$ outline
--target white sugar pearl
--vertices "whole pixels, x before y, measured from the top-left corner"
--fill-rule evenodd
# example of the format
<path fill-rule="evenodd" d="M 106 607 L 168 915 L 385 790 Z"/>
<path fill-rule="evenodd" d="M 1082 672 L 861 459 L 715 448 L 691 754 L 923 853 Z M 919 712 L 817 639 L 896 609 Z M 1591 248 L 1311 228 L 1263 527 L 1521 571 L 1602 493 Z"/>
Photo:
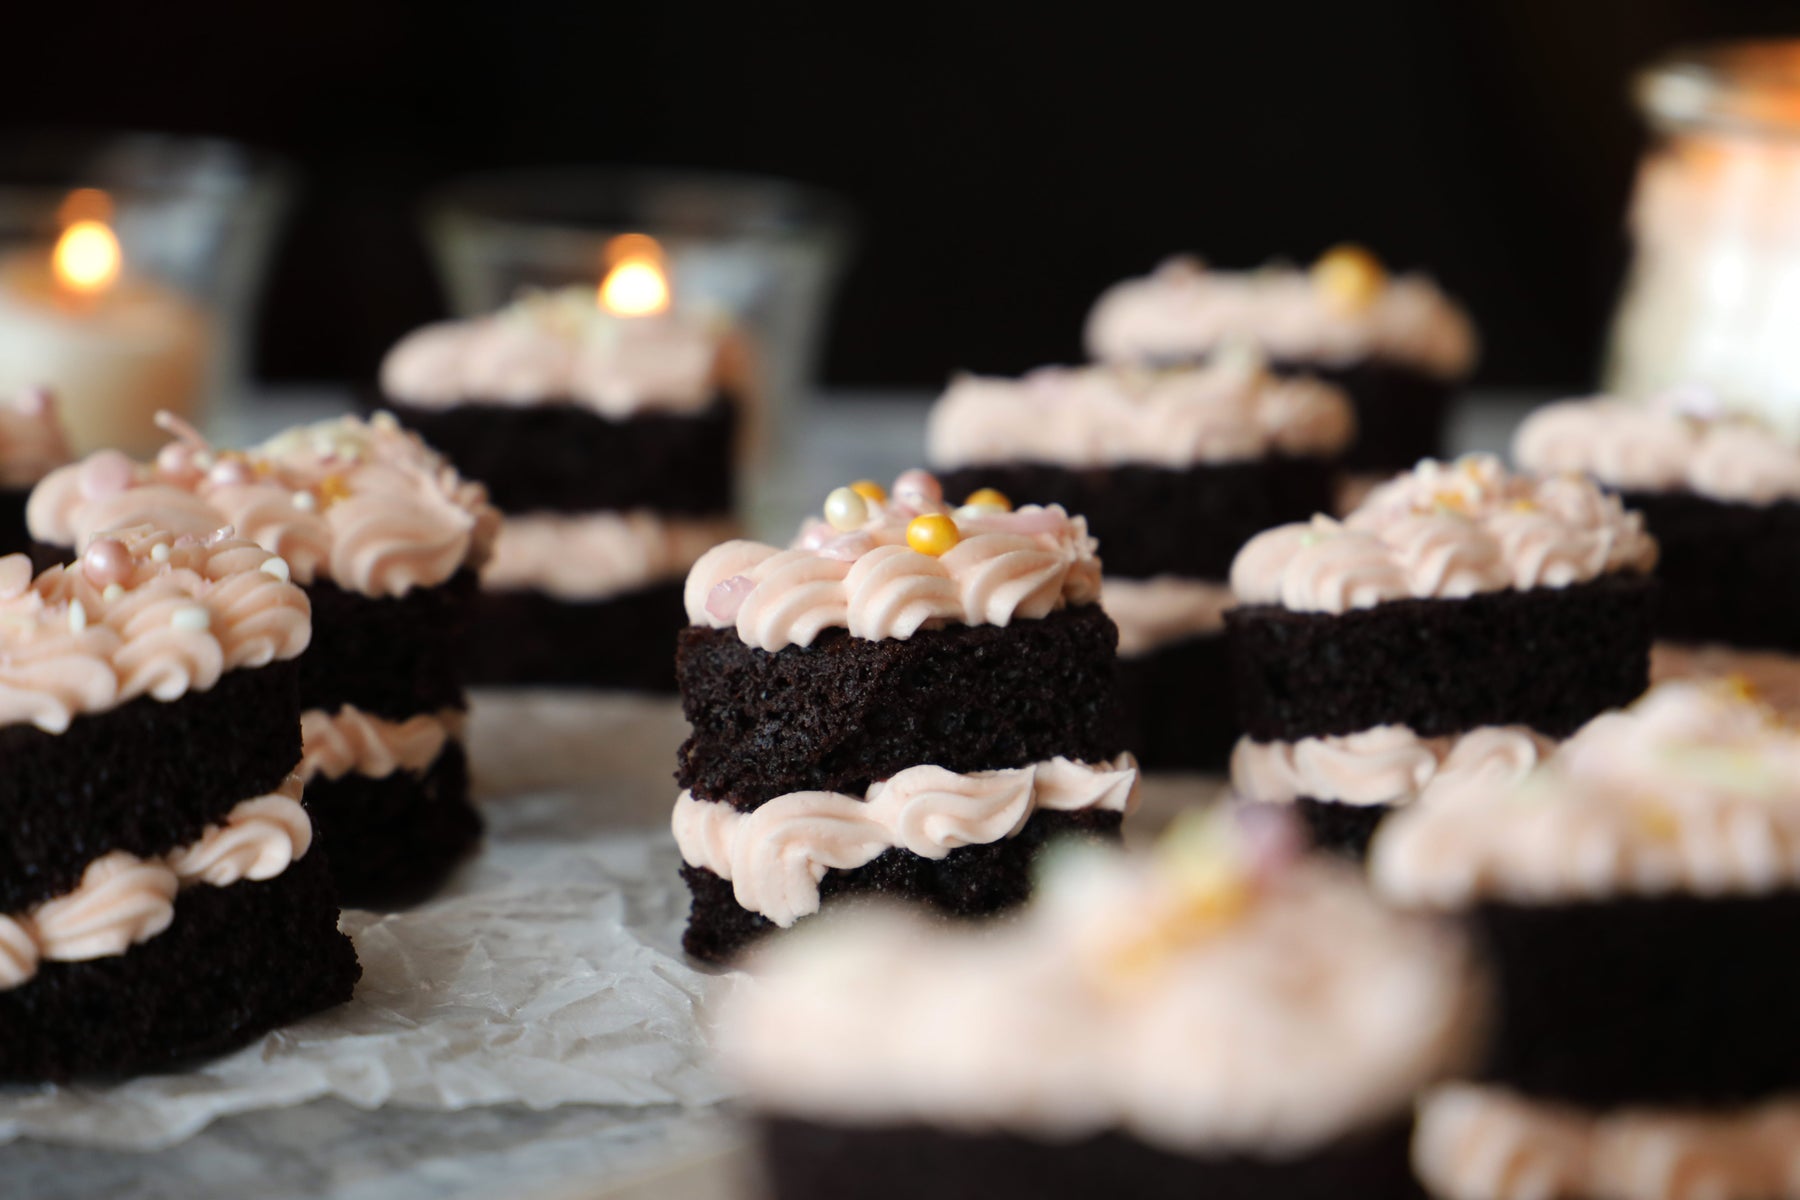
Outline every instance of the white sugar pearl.
<path fill-rule="evenodd" d="M 79 599 L 71 600 L 68 612 L 69 628 L 76 633 L 80 633 L 87 627 L 88 619 L 85 607 Z"/>
<path fill-rule="evenodd" d="M 291 571 L 289 565 L 283 558 L 276 556 L 264 561 L 259 568 L 260 571 L 278 580 L 285 582 L 291 579 Z"/>
<path fill-rule="evenodd" d="M 159 563 L 167 562 L 170 557 L 170 547 L 165 543 L 158 543 L 151 548 L 150 556 L 153 561 Z"/>
<path fill-rule="evenodd" d="M 170 616 L 170 626 L 178 630 L 192 632 L 206 631 L 210 626 L 210 613 L 202 606 L 185 606 L 175 610 Z"/>
<path fill-rule="evenodd" d="M 827 523 L 840 532 L 848 532 L 860 529 L 867 522 L 869 514 L 867 502 L 860 494 L 848 487 L 838 487 L 827 496 L 824 507 L 824 515 Z"/>

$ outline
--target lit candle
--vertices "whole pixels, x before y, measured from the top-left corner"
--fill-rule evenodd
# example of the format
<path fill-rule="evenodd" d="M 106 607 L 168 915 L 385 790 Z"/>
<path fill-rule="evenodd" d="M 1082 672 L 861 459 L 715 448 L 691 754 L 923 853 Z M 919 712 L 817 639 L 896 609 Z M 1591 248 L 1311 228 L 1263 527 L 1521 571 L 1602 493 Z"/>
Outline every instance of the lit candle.
<path fill-rule="evenodd" d="M 195 416 L 204 381 L 211 332 L 206 314 L 179 291 L 131 271 L 109 223 L 110 204 L 104 193 L 85 190 L 73 194 L 63 208 L 64 228 L 52 251 L 19 253 L 0 263 L 0 392 L 50 385 L 60 394 L 62 419 L 75 454 L 116 446 L 135 456 L 148 456 L 166 439 L 153 422 L 159 409 Z"/>

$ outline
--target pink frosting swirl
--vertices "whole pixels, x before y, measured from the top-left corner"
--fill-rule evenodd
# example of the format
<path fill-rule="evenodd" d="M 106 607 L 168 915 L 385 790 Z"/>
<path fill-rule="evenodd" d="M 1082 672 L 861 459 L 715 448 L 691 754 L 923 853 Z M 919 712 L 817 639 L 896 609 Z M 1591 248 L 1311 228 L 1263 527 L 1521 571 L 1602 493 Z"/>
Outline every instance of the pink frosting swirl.
<path fill-rule="evenodd" d="M 134 528 L 97 540 L 75 567 L 54 567 L 33 579 L 23 555 L 0 559 L 0 724 L 28 723 L 57 734 L 65 730 L 77 714 L 102 712 L 144 694 L 168 702 L 192 690 L 209 690 L 224 672 L 297 657 L 311 641 L 310 605 L 303 591 L 286 580 L 287 565 L 248 542 L 227 536 L 199 540 Z"/>
<path fill-rule="evenodd" d="M 1145 463 L 1174 466 L 1259 459 L 1275 454 L 1329 458 L 1342 452 L 1354 434 L 1354 412 L 1340 389 L 1309 379 L 1288 379 L 1275 375 L 1259 362 L 1229 360 L 1206 366 L 1155 371 L 1126 367 L 1047 368 L 1016 381 L 968 376 L 958 377 L 931 412 L 927 443 L 930 459 L 942 467 L 1021 461 L 1087 466 Z"/>
<path fill-rule="evenodd" d="M 1485 727 L 1454 736 L 1425 738 L 1404 726 L 1378 726 L 1354 734 L 1265 743 L 1240 739 L 1231 758 L 1232 789 L 1243 798 L 1260 802 L 1291 803 L 1301 798 L 1362 805 L 1403 805 L 1428 799 L 1437 789 L 1462 787 L 1476 781 L 1518 782 L 1551 752 L 1555 742 L 1523 726 Z"/>
<path fill-rule="evenodd" d="M 58 416 L 54 397 L 47 388 L 28 388 L 0 404 L 0 486 L 13 489 L 28 488 L 56 468 L 70 461 L 71 454 Z"/>
<path fill-rule="evenodd" d="M 109 530 L 140 524 L 200 536 L 228 526 L 287 561 L 294 579 L 304 584 L 324 576 L 347 590 L 373 596 L 402 596 L 414 588 L 439 585 L 460 569 L 483 565 L 500 521 L 480 485 L 464 481 L 438 456 L 384 413 L 366 422 L 351 417 L 292 430 L 242 454 L 215 452 L 188 429 L 149 466 L 138 466 L 109 451 L 52 473 L 33 493 L 26 516 L 34 537 L 46 543 L 80 548 Z"/>
<path fill-rule="evenodd" d="M 994 843 L 1016 835 L 1036 809 L 1129 811 L 1135 804 L 1138 775 L 1135 760 L 1126 754 L 1108 764 L 1088 765 L 1061 758 L 1022 768 L 960 774 L 930 765 L 909 768 L 871 787 L 863 798 L 828 792 L 801 792 L 782 795 L 745 814 L 728 803 L 700 800 L 684 791 L 677 801 L 671 824 L 683 859 L 731 881 L 738 904 L 784 927 L 819 910 L 819 883 L 829 869 L 856 869 L 890 848 L 901 847 L 924 858 L 940 859 L 961 846 Z"/>
<path fill-rule="evenodd" d="M 396 770 L 423 771 L 436 761 L 447 743 L 460 737 L 465 719 L 461 712 L 453 709 L 413 716 L 403 721 L 394 721 L 345 705 L 333 714 L 314 709 L 302 713 L 303 759 L 296 773 L 307 782 L 320 775 L 334 781 L 352 773 L 369 778 L 386 778 Z"/>
<path fill-rule="evenodd" d="M 747 347 L 721 314 L 688 310 L 641 317 L 614 317 L 598 307 L 593 290 L 587 288 L 529 294 L 500 313 L 425 326 L 395 345 L 380 368 L 383 391 L 397 401 L 440 408 L 472 401 L 521 405 L 554 401 L 572 402 L 616 418 L 643 411 L 693 412 L 709 404 L 722 388 L 741 389 L 748 371 Z"/>
<path fill-rule="evenodd" d="M 737 535 L 738 523 L 730 518 L 682 518 L 643 510 L 574 514 L 537 514 L 504 517 L 491 556 L 481 575 L 487 590 L 535 590 L 573 601 L 599 599 L 682 578 L 705 551 Z"/>
<path fill-rule="evenodd" d="M 1684 396 L 1673 394 L 1640 403 L 1605 397 L 1563 402 L 1538 409 L 1522 424 L 1514 439 L 1514 456 L 1527 470 L 1587 474 L 1610 488 L 1638 491 L 1690 491 L 1719 501 L 1760 505 L 1800 499 L 1800 446 L 1750 418 L 1684 411 Z"/>
<path fill-rule="evenodd" d="M 1117 283 L 1100 297 L 1087 319 L 1086 341 L 1093 358 L 1111 362 L 1167 361 L 1201 357 L 1225 345 L 1246 342 L 1261 347 L 1270 357 L 1287 362 L 1342 366 L 1370 359 L 1398 362 L 1445 379 L 1459 379 L 1471 371 L 1478 347 L 1468 316 L 1426 276 L 1406 275 L 1387 280 L 1364 307 L 1349 308 L 1337 303 L 1304 271 L 1276 266 L 1246 273 L 1211 270 L 1193 258 L 1174 258 L 1160 265 L 1152 275 Z"/>
<path fill-rule="evenodd" d="M 173 902 L 180 883 L 173 870 L 161 862 L 147 862 L 123 851 L 113 851 L 88 865 L 76 890 L 39 905 L 30 914 L 28 926 L 43 960 L 74 962 L 113 956 L 164 931 L 173 920 Z"/>
<path fill-rule="evenodd" d="M 1028 506 L 1012 513 L 957 511 L 953 516 L 961 540 L 941 556 L 922 554 L 905 546 L 907 523 L 924 512 L 950 513 L 941 500 L 914 493 L 902 496 L 897 484 L 895 499 L 868 505 L 868 518 L 859 529 L 839 532 L 821 522 L 810 522 L 795 547 L 787 550 L 741 540 L 724 543 L 703 555 L 688 575 L 684 596 L 690 622 L 714 628 L 734 628 L 746 644 L 772 652 L 789 645 L 808 646 L 826 629 L 840 627 L 863 639 L 907 638 L 920 629 L 949 623 L 1006 625 L 1015 619 L 1040 619 L 1060 607 L 1096 603 L 1100 589 L 1100 566 L 1083 518 L 1069 516 L 1058 506 Z"/>
<path fill-rule="evenodd" d="M 1617 572 L 1648 574 L 1656 565 L 1656 544 L 1644 530 L 1642 518 L 1586 480 L 1563 476 L 1540 478 L 1508 474 L 1492 456 L 1472 455 L 1450 464 L 1430 461 L 1371 492 L 1362 505 L 1340 522 L 1324 516 L 1266 531 L 1247 543 L 1232 565 L 1231 583 L 1240 603 L 1279 604 L 1292 610 L 1340 613 L 1402 598 L 1456 598 L 1508 588 L 1565 587 Z"/>

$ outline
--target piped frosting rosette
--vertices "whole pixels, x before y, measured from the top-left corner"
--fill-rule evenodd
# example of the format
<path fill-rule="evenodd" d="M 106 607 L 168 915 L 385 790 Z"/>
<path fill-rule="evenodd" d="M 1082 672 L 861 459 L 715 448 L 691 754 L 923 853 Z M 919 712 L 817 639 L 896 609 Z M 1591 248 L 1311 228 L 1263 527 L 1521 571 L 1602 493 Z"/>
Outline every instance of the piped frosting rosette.
<path fill-rule="evenodd" d="M 1587 479 L 1571 476 L 1538 477 L 1508 473 L 1496 457 L 1478 453 L 1447 463 L 1431 460 L 1377 488 L 1342 522 L 1325 516 L 1263 532 L 1246 545 L 1232 564 L 1231 584 L 1241 604 L 1277 604 L 1294 611 L 1340 613 L 1406 598 L 1452 599 L 1507 589 L 1562 588 L 1616 572 L 1647 574 L 1656 566 L 1656 543 L 1644 530 L 1643 519 Z"/>
<path fill-rule="evenodd" d="M 908 638 L 921 629 L 955 623 L 1005 626 L 1015 619 L 1037 619 L 1064 607 L 1095 603 L 1100 596 L 1100 563 L 1084 518 L 1068 515 L 1060 506 L 1007 508 L 1003 502 L 949 507 L 934 476 L 914 470 L 897 479 L 892 495 L 870 483 L 836 490 L 827 500 L 827 519 L 810 519 L 789 550 L 740 539 L 722 544 L 701 557 L 687 577 L 685 603 L 690 622 L 715 629 L 734 628 L 746 644 L 772 653 L 788 646 L 808 647 L 825 629 L 842 628 L 863 639 Z"/>
<path fill-rule="evenodd" d="M 1666 393 L 1640 402 L 1607 396 L 1546 405 L 1529 416 L 1514 436 L 1514 458 L 1528 471 L 1582 473 L 1613 489 L 1644 492 L 1689 491 L 1721 502 L 1763 505 L 1800 499 L 1800 445 L 1751 417 L 1729 414 L 1708 394 L 1694 389 Z"/>
<path fill-rule="evenodd" d="M 18 489 L 29 488 L 54 469 L 70 461 L 71 456 L 63 429 L 57 415 L 55 400 L 49 389 L 27 388 L 0 405 L 0 487 Z"/>
<path fill-rule="evenodd" d="M 905 913 L 865 908 L 833 916 L 757 952 L 750 965 L 757 985 L 735 993 L 720 1026 L 720 1052 L 759 1109 L 837 1124 L 882 1126 L 920 1122 L 939 1128 L 1006 1131 L 1061 1140 L 1116 1130 L 1176 1152 L 1242 1152 L 1274 1157 L 1305 1153 L 1334 1139 L 1401 1118 L 1417 1088 L 1465 1065 L 1477 1023 L 1466 946 L 1446 928 L 1381 907 L 1349 868 L 1298 855 L 1298 834 L 1267 810 L 1183 821 L 1152 857 L 1072 848 L 1050 860 L 1031 908 L 1004 927 L 963 931 Z"/>
<path fill-rule="evenodd" d="M 311 639 L 311 608 L 305 593 L 291 582 L 286 561 L 227 531 L 202 538 L 136 527 L 95 537 L 74 566 L 52 568 L 33 578 L 29 559 L 19 554 L 0 560 L 0 724 L 28 723 L 52 733 L 63 733 L 77 714 L 104 712 L 144 695 L 166 702 L 213 686 L 224 672 L 298 657 Z"/>
<path fill-rule="evenodd" d="M 1374 876 L 1385 895 L 1408 905 L 1455 908 L 1486 899 L 1525 904 L 1570 902 L 1685 892 L 1701 895 L 1766 893 L 1800 884 L 1800 732 L 1727 682 L 1662 684 L 1630 709 L 1593 719 L 1520 784 L 1473 781 L 1393 819 L 1377 837 L 1371 856 Z"/>
<path fill-rule="evenodd" d="M 1274 265 L 1250 272 L 1216 271 L 1193 257 L 1172 257 L 1146 277 L 1121 281 L 1101 295 L 1088 319 L 1086 337 L 1089 353 L 1101 361 L 1172 361 L 1199 357 L 1236 342 L 1254 345 L 1281 362 L 1348 366 L 1371 358 L 1399 363 L 1439 378 L 1456 379 L 1471 371 L 1478 348 L 1468 316 L 1427 277 L 1419 275 L 1390 276 L 1365 250 L 1343 246 L 1325 255 L 1311 270 Z"/>
<path fill-rule="evenodd" d="M 218 451 L 178 421 L 166 422 L 180 436 L 160 452 L 153 464 L 139 464 L 116 452 L 104 451 L 52 473 L 32 492 L 26 515 L 33 537 L 44 543 L 81 549 L 106 530 L 141 524 L 202 538 L 226 526 L 287 561 L 294 579 L 304 585 L 323 577 L 350 591 L 378 597 L 396 597 L 445 582 L 461 568 L 477 569 L 486 560 L 499 520 L 481 485 L 463 480 L 443 459 L 384 413 L 365 421 L 349 417 L 291 430 L 246 451 Z"/>

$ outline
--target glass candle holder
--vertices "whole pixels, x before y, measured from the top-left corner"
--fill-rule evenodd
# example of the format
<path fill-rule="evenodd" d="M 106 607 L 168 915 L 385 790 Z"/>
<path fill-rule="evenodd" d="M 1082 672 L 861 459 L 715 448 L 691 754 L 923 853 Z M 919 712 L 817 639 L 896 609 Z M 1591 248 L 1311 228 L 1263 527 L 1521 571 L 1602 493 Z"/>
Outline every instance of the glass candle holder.
<path fill-rule="evenodd" d="M 1800 40 L 1725 44 L 1680 52 L 1645 69 L 1636 80 L 1636 97 L 1653 135 L 1640 167 L 1630 217 L 1635 254 L 1612 330 L 1606 374 L 1608 390 L 1639 397 L 1679 386 L 1702 387 L 1722 408 L 1757 414 L 1793 435 L 1800 430 L 1800 254 Z"/>
<path fill-rule="evenodd" d="M 223 141 L 145 134 L 64 136 L 38 133 L 0 141 L 0 392 L 41 385 L 54 389 L 72 446 L 78 453 L 113 445 L 135 454 L 150 454 L 166 437 L 152 423 L 161 408 L 199 422 L 242 392 L 254 306 L 289 183 L 287 170 L 272 158 Z"/>
<path fill-rule="evenodd" d="M 811 395 L 821 350 L 827 308 L 848 250 L 853 227 L 847 206 L 829 193 L 791 183 L 758 177 L 622 168 L 548 168 L 495 173 L 452 182 L 429 197 L 426 213 L 428 236 L 453 309 L 461 317 L 499 309 L 527 289 L 596 288 L 617 260 L 621 239 L 653 238 L 675 308 L 711 308 L 731 317 L 749 342 L 757 405 L 752 420 L 752 446 L 785 445 L 782 430 Z M 766 455 L 753 455 L 753 466 L 769 467 Z"/>

